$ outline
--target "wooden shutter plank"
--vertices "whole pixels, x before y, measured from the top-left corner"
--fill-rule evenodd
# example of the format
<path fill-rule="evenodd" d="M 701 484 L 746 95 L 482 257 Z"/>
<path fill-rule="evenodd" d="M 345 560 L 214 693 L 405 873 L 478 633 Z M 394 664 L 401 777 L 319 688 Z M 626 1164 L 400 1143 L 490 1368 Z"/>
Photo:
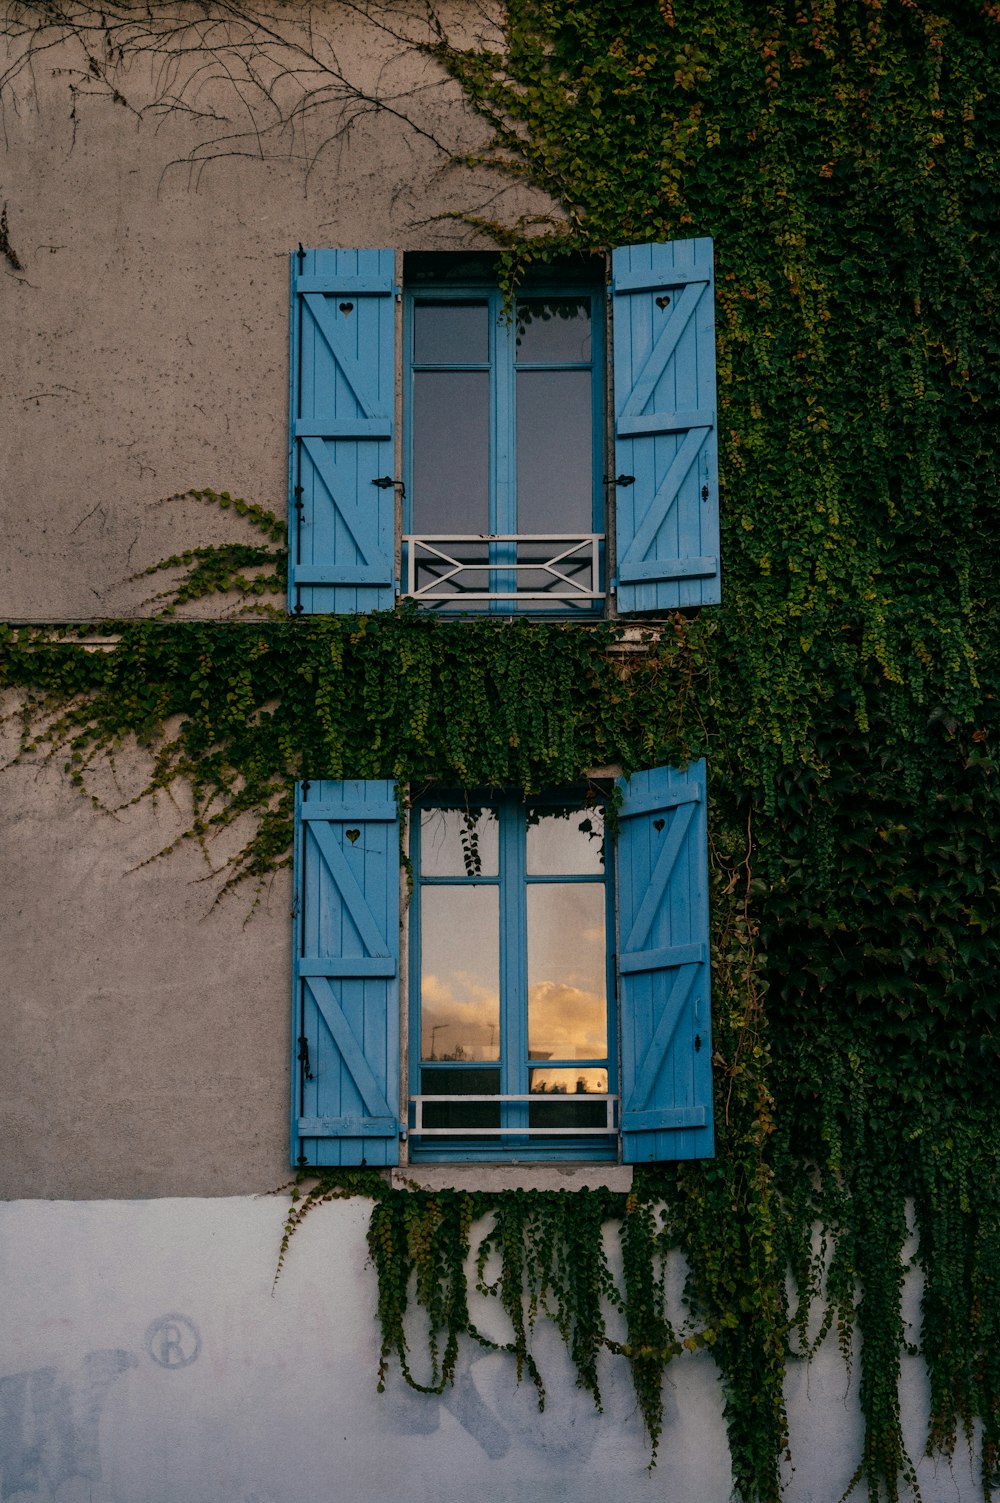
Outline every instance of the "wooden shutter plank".
<path fill-rule="evenodd" d="M 649 876 L 647 887 L 621 952 L 623 957 L 644 950 L 643 942 L 648 936 L 653 920 L 660 909 L 681 848 L 688 834 L 695 807 L 694 803 L 687 803 L 678 807 L 665 842 L 658 852 L 655 865 Z"/>
<path fill-rule="evenodd" d="M 714 577 L 717 573 L 718 561 L 714 558 L 703 558 L 687 557 L 679 560 L 670 560 L 653 563 L 629 564 L 627 568 L 626 581 L 632 583 L 648 581 Z"/>
<path fill-rule="evenodd" d="M 704 1107 L 692 1107 L 640 1112 L 630 1112 L 623 1118 L 622 1125 L 624 1131 L 652 1132 L 665 1130 L 674 1131 L 678 1129 L 693 1127 L 703 1127 L 707 1125 L 707 1113 Z"/>
<path fill-rule="evenodd" d="M 289 608 L 294 611 L 341 613 L 391 608 L 395 602 L 396 489 L 373 486 L 375 480 L 395 476 L 395 344 L 394 253 L 390 250 L 296 252 L 292 258 Z"/>
<path fill-rule="evenodd" d="M 633 480 L 616 491 L 617 601 L 619 611 L 661 611 L 719 602 L 719 541 L 714 326 L 714 279 L 710 239 L 617 248 L 613 253 L 614 373 L 616 432 L 615 468 Z"/>
<path fill-rule="evenodd" d="M 679 778 L 669 786 L 657 785 L 645 792 L 641 792 L 634 778 L 629 785 L 628 805 L 618 810 L 619 821 L 642 816 L 651 813 L 657 813 L 684 803 L 698 802 L 702 796 L 702 789 L 697 783 L 685 781 Z"/>
<path fill-rule="evenodd" d="M 299 1137 L 314 1139 L 351 1137 L 356 1138 L 379 1138 L 395 1132 L 397 1125 L 395 1118 L 379 1119 L 355 1116 L 334 1117 L 303 1117 L 297 1119 Z"/>
<path fill-rule="evenodd" d="M 370 956 L 389 956 L 388 937 L 384 936 L 341 850 L 335 840 L 329 824 L 314 821 L 310 826 L 311 833 L 344 902 L 347 912 Z M 339 963 L 339 957 L 333 957 L 335 963 Z"/>
<path fill-rule="evenodd" d="M 708 957 L 707 947 L 700 943 L 686 945 L 679 945 L 624 954 L 619 957 L 619 970 L 625 972 L 637 972 L 645 970 L 661 970 L 692 963 L 703 963 Z"/>
<path fill-rule="evenodd" d="M 704 761 L 679 772 L 665 767 L 638 773 L 622 789 L 617 855 L 619 926 L 619 989 L 622 1043 L 622 1112 L 623 1155 L 627 1163 L 711 1156 L 713 1149 L 707 878 L 707 834 Z"/>
<path fill-rule="evenodd" d="M 387 271 L 374 272 L 361 276 L 353 276 L 337 271 L 336 291 L 340 295 L 353 294 L 361 296 L 394 293 L 394 274 L 391 268 Z M 304 273 L 297 275 L 296 284 L 300 293 L 328 293 L 330 289 L 330 277 Z M 347 253 L 327 252 L 334 255 Z M 306 252 L 307 256 L 315 253 Z"/>
<path fill-rule="evenodd" d="M 292 434 L 296 438 L 345 439 L 378 439 L 391 437 L 392 425 L 387 418 L 342 418 L 335 420 L 321 420 L 303 418 L 292 420 Z"/>
<path fill-rule="evenodd" d="M 362 562 L 353 566 L 341 557 L 338 566 L 328 565 L 325 570 L 298 568 L 297 577 L 301 583 L 306 573 L 328 572 L 348 582 L 356 582 L 360 574 L 364 583 L 378 583 L 381 573 L 378 530 L 379 524 L 378 509 L 367 499 L 356 494 L 356 459 L 350 445 L 337 445 L 346 452 L 339 454 L 334 452 L 329 444 L 311 437 L 303 440 L 302 448 L 313 468 Z"/>
<path fill-rule="evenodd" d="M 683 433 L 692 428 L 711 429 L 715 417 L 710 409 L 690 409 L 642 415 L 624 416 L 618 420 L 617 429 L 619 437 L 647 435 Z M 661 484 L 659 491 L 667 490 L 666 484 Z M 703 434 L 699 439 L 698 449 L 701 445 Z M 684 478 L 685 470 L 681 472 L 680 479 Z"/>
<path fill-rule="evenodd" d="M 629 568 L 643 568 L 646 555 L 652 547 L 657 532 L 676 503 L 680 488 L 700 453 L 705 435 L 701 428 L 686 433 L 662 481 L 656 490 L 652 501 L 635 530 L 623 556 L 619 560 L 619 578 L 629 579 Z M 664 557 L 651 560 L 647 567 L 683 564 L 684 559 L 668 559 Z"/>
<path fill-rule="evenodd" d="M 381 422 L 384 426 L 382 436 L 387 436 L 391 429 L 391 419 L 378 411 L 378 395 L 372 380 L 373 373 L 370 363 L 364 365 L 358 354 L 351 350 L 345 335 L 345 321 L 343 317 L 337 323 L 337 312 L 326 296 L 311 293 L 304 295 L 304 300 L 340 371 L 347 381 L 367 419 Z"/>
<path fill-rule="evenodd" d="M 299 566 L 296 571 L 296 581 L 299 586 L 322 585 L 345 585 L 350 584 L 363 585 L 375 583 L 373 570 L 367 566 L 345 566 L 335 568 L 317 568 L 309 566 Z"/>
<path fill-rule="evenodd" d="M 299 961 L 299 974 L 303 977 L 335 975 L 342 978 L 387 977 L 395 976 L 397 967 L 395 957 L 338 957 L 334 960 L 327 957 L 307 956 Z"/>
<path fill-rule="evenodd" d="M 622 409 L 618 432 L 628 432 L 622 426 L 622 422 L 639 418 L 664 372 L 668 362 L 676 353 L 677 346 L 706 288 L 706 283 L 698 282 L 685 286 L 671 316 L 656 339 L 646 361 L 634 381 L 629 395 Z"/>
<path fill-rule="evenodd" d="M 618 292 L 653 291 L 685 286 L 690 282 L 711 282 L 713 278 L 713 258 L 711 252 L 712 243 L 709 238 L 677 243 L 687 246 L 709 246 L 709 253 L 707 259 L 700 261 L 696 258 L 688 265 L 664 265 L 661 259 L 654 267 L 651 260 L 645 265 L 630 265 L 624 262 L 615 270 L 615 287 Z"/>
<path fill-rule="evenodd" d="M 370 1117 L 383 1119 L 393 1122 L 391 1131 L 395 1131 L 395 1118 L 386 1101 L 383 1088 L 379 1085 L 358 1041 L 333 993 L 330 983 L 324 978 L 309 977 L 306 984 L 336 1044 L 341 1057 L 361 1095 Z"/>
<path fill-rule="evenodd" d="M 398 810 L 394 800 L 371 800 L 365 803 L 354 801 L 348 804 L 312 800 L 302 803 L 301 818 L 304 823 L 317 822 L 330 823 L 334 822 L 351 823 L 370 821 L 380 822 L 396 820 Z"/>
<path fill-rule="evenodd" d="M 689 997 L 695 978 L 695 965 L 690 964 L 678 968 L 665 1003 L 659 1011 L 652 1036 L 648 1041 L 642 1060 L 638 1065 L 631 1094 L 630 1110 L 641 1111 L 648 1103 L 657 1078 L 663 1067 L 663 1062 Z"/>
<path fill-rule="evenodd" d="M 398 948 L 399 922 L 399 839 L 398 812 L 391 782 L 320 781 L 298 787 L 296 794 L 296 935 L 294 977 L 295 999 L 292 1131 L 292 1160 L 297 1166 L 388 1165 L 398 1162 L 399 1042 Z"/>

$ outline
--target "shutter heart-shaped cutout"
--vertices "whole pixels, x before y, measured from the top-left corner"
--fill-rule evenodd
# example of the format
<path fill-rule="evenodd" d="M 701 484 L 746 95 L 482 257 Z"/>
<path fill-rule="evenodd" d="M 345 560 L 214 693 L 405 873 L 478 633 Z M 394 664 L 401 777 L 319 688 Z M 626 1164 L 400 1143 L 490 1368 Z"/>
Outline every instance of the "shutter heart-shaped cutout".
<path fill-rule="evenodd" d="M 355 828 L 345 830 L 346 839 L 353 845 L 360 838 L 360 829 Z"/>
<path fill-rule="evenodd" d="M 666 295 L 656 296 L 655 302 L 658 308 L 662 311 L 666 309 L 670 303 L 670 298 Z"/>
<path fill-rule="evenodd" d="M 653 828 L 659 833 L 665 828 L 665 822 L 663 818 L 658 818 L 653 821 Z"/>
<path fill-rule="evenodd" d="M 340 312 L 346 315 L 353 311 L 354 304 L 351 302 L 341 302 L 339 306 Z"/>

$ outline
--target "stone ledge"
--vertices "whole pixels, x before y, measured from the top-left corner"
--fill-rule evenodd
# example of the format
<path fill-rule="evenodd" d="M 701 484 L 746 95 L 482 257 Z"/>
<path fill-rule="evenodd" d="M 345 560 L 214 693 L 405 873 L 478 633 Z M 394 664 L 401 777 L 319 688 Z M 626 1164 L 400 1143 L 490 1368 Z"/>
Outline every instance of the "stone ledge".
<path fill-rule="evenodd" d="M 416 1188 L 428 1190 L 458 1189 L 483 1191 L 530 1190 L 571 1190 L 604 1188 L 625 1194 L 632 1188 L 633 1172 L 631 1165 L 562 1163 L 502 1164 L 469 1163 L 465 1164 L 442 1163 L 411 1166 L 391 1170 L 390 1181 L 393 1188 Z"/>

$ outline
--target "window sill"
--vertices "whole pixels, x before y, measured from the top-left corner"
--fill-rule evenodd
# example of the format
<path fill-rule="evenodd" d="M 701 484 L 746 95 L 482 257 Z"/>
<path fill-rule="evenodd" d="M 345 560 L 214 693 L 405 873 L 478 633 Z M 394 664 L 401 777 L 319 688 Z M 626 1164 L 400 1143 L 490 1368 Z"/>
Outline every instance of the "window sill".
<path fill-rule="evenodd" d="M 394 1169 L 389 1173 L 392 1188 L 417 1188 L 431 1190 L 459 1189 L 485 1191 L 607 1189 L 625 1194 L 632 1188 L 633 1170 L 631 1165 L 553 1163 L 421 1164 Z"/>

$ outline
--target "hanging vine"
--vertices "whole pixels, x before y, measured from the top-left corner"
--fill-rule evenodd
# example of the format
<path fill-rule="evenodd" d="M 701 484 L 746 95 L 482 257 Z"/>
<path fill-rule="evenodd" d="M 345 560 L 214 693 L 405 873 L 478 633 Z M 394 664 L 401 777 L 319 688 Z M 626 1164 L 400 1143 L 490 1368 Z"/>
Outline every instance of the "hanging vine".
<path fill-rule="evenodd" d="M 847 1356 L 860 1332 L 858 1388 L 865 1430 L 855 1483 L 893 1502 L 916 1483 L 900 1417 L 903 1251 L 912 1203 L 924 1287 L 920 1341 L 931 1379 L 930 1451 L 946 1454 L 979 1429 L 984 1497 L 1000 1484 L 1000 1076 L 997 1066 L 1000 798 L 995 752 L 1000 695 L 997 312 L 1000 277 L 996 6 L 963 0 L 639 1 L 511 0 L 495 41 L 455 46 L 434 14 L 420 43 L 461 88 L 488 135 L 466 162 L 545 189 L 559 210 L 542 224 L 472 222 L 500 245 L 507 290 L 530 259 L 651 239 L 710 234 L 716 242 L 724 606 L 661 624 L 625 653 L 618 627 L 438 621 L 407 611 L 351 620 L 109 623 L 98 651 L 63 632 L 0 628 L 0 683 L 18 691 L 22 756 L 57 756 L 84 791 L 95 760 L 135 738 L 150 758 L 143 799 L 182 780 L 194 793 L 189 837 L 212 859 L 214 834 L 251 815 L 251 834 L 219 876 L 224 891 L 286 864 L 295 777 L 381 777 L 543 789 L 612 762 L 630 768 L 706 754 L 711 778 L 717 1159 L 642 1173 L 630 1196 L 431 1195 L 354 1177 L 321 1180 L 292 1206 L 282 1251 L 309 1209 L 342 1192 L 373 1196 L 370 1245 L 379 1283 L 382 1380 L 393 1360 L 414 1385 L 436 1390 L 453 1379 L 460 1342 L 488 1340 L 469 1319 L 470 1278 L 506 1313 L 512 1362 L 545 1395 L 530 1344 L 535 1321 L 550 1315 L 568 1343 L 581 1383 L 600 1403 L 599 1354 L 608 1349 L 628 1364 L 654 1453 L 661 1440 L 663 1371 L 686 1350 L 710 1345 L 723 1385 L 735 1485 L 743 1503 L 777 1503 L 788 1436 L 782 1389 L 786 1363 L 832 1330 Z M 174 555 L 167 611 L 212 594 L 259 606 L 285 587 L 280 522 L 261 507 L 232 501 L 263 541 Z M 676 1248 L 690 1268 L 683 1310 L 667 1309 L 663 1262 Z M 600 1240 L 609 1223 L 619 1228 L 622 1279 L 612 1281 Z M 425 1345 L 417 1358 L 413 1306 L 423 1312 Z M 624 1342 L 609 1335 L 612 1309 L 624 1320 Z M 229 8 L 240 39 L 254 18 Z M 143 47 L 156 29 L 155 5 L 143 21 Z M 68 23 L 37 6 L 38 27 Z M 15 7 L 30 42 L 32 6 Z M 366 104 L 342 79 L 338 98 Z"/>

